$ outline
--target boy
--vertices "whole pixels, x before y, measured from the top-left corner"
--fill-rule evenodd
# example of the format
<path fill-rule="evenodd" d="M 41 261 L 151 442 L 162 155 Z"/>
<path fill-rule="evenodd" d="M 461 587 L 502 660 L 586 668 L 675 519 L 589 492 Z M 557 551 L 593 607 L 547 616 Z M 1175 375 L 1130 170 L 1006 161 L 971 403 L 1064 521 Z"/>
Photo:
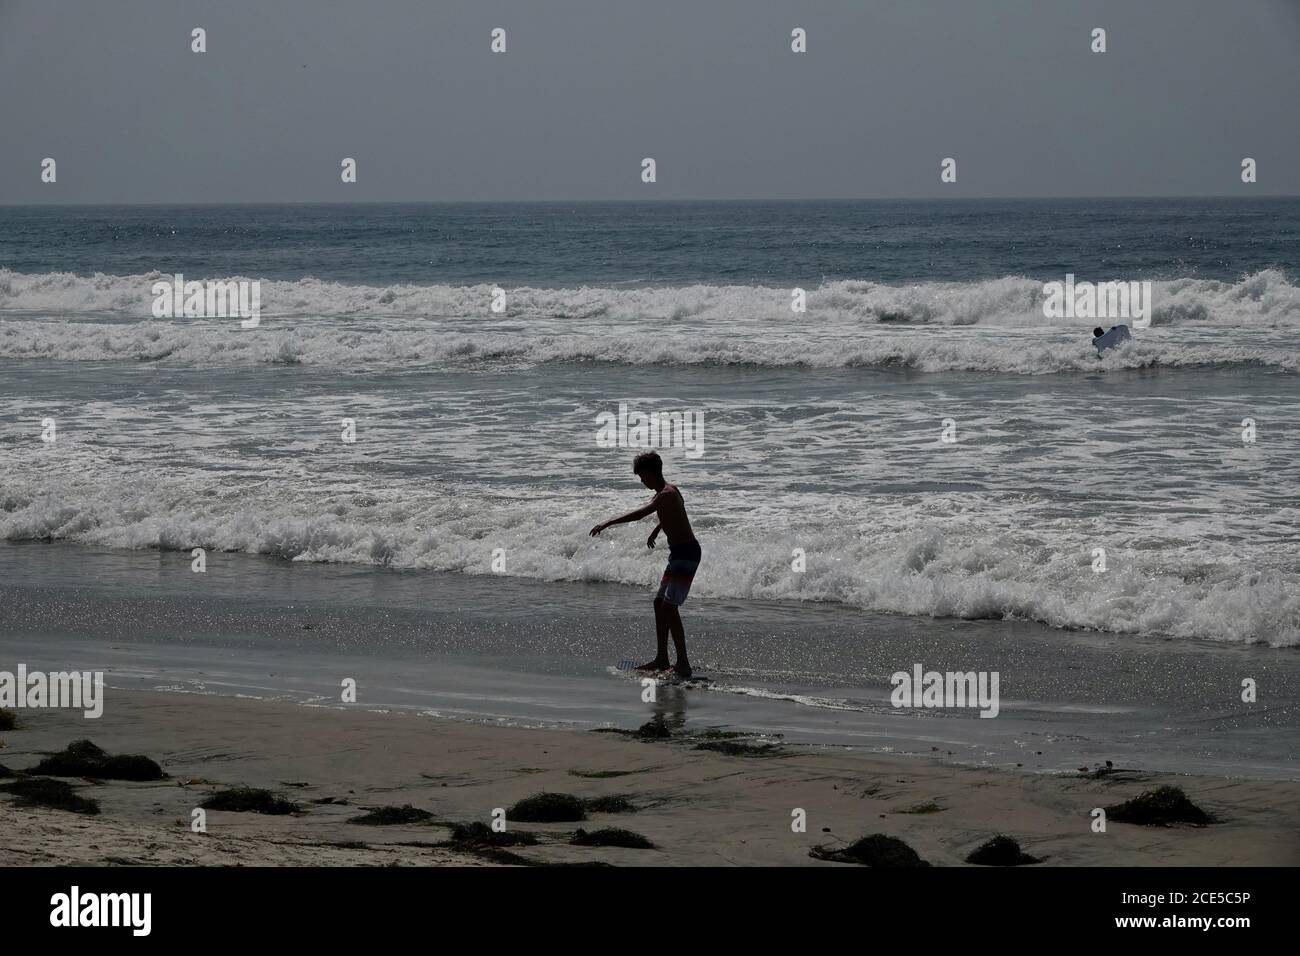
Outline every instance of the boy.
<path fill-rule="evenodd" d="M 659 520 L 647 541 L 647 546 L 653 549 L 657 535 L 663 529 L 670 548 L 668 562 L 654 601 L 657 641 L 657 656 L 641 666 L 636 670 L 655 671 L 669 669 L 667 638 L 671 631 L 678 662 L 671 668 L 679 678 L 688 679 L 692 673 L 686 650 L 684 631 L 678 608 L 686 600 L 692 580 L 702 556 L 701 548 L 692 531 L 681 494 L 677 487 L 666 482 L 662 474 L 663 461 L 655 451 L 637 455 L 633 463 L 633 471 L 645 486 L 656 493 L 651 501 L 643 507 L 594 527 L 589 534 L 595 537 L 611 525 L 637 521 L 655 512 Z"/>

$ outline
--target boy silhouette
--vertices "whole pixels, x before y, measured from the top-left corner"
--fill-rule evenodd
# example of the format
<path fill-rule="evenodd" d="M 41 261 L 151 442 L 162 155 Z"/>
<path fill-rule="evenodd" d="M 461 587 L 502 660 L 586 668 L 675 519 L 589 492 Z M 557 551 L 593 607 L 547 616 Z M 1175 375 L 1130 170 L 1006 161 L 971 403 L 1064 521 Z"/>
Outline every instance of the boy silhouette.
<path fill-rule="evenodd" d="M 640 666 L 636 670 L 657 671 L 670 668 L 667 641 L 671 632 L 677 659 L 671 669 L 679 678 L 688 679 L 692 673 L 686 650 L 684 630 L 678 609 L 685 601 L 702 555 L 701 548 L 693 533 L 679 488 L 664 481 L 662 459 L 653 451 L 635 456 L 632 469 L 645 486 L 656 493 L 650 502 L 638 509 L 594 527 L 589 534 L 595 537 L 612 525 L 638 521 L 655 512 L 658 522 L 647 540 L 647 546 L 653 550 L 658 532 L 664 531 L 670 550 L 667 565 L 654 601 L 656 623 L 657 653 L 654 659 Z"/>

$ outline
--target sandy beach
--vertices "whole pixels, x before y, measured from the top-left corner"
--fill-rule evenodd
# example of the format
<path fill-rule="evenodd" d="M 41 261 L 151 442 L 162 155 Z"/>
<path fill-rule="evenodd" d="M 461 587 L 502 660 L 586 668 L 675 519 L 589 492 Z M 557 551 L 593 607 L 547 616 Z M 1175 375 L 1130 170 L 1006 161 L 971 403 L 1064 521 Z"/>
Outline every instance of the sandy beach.
<path fill-rule="evenodd" d="M 776 741 L 701 732 L 651 741 L 613 732 L 522 729 L 416 716 L 176 693 L 117 692 L 102 719 L 90 721 L 66 711 L 24 712 L 16 729 L 0 734 L 0 764 L 18 773 L 77 739 L 88 738 L 111 754 L 142 754 L 157 760 L 168 777 L 152 783 L 71 779 L 80 796 L 96 800 L 102 811 L 94 816 L 0 802 L 0 865 L 483 865 L 492 855 L 443 847 L 451 823 L 491 822 L 493 811 L 540 792 L 628 799 L 634 811 L 591 814 L 580 823 L 507 823 L 508 831 L 535 833 L 538 845 L 509 848 L 516 862 L 634 865 L 835 865 L 808 856 L 814 844 L 838 848 L 874 832 L 899 837 L 932 865 L 961 865 L 970 851 L 997 833 L 1010 835 L 1045 866 L 1285 866 L 1300 863 L 1300 784 L 1136 773 L 1045 774 L 956 767 L 931 759 L 782 745 Z M 1221 822 L 1206 826 L 1147 827 L 1111 822 L 1104 834 L 1091 832 L 1089 812 L 1174 783 Z M 205 834 L 190 831 L 191 812 L 212 793 L 232 787 L 267 788 L 302 808 L 291 815 L 208 811 Z M 573 846 L 568 842 L 577 828 L 620 827 L 645 836 L 655 849 Z M 425 823 L 382 826 L 347 822 L 371 809 L 406 805 L 431 813 Z M 794 810 L 806 810 L 807 832 L 792 832 Z"/>
<path fill-rule="evenodd" d="M 0 20 L 0 87 L 8 88 L 0 154 L 0 874 L 0 925 L 20 956 L 48 941 L 154 938 L 174 946 L 391 945 L 458 932 L 534 946 L 632 922 L 684 938 L 809 937 L 830 922 L 915 950 L 1003 941 L 1287 932 L 1300 852 L 1300 139 L 1300 3 L 1248 0 L 754 4 L 491 3 L 275 4 L 4 0 Z"/>

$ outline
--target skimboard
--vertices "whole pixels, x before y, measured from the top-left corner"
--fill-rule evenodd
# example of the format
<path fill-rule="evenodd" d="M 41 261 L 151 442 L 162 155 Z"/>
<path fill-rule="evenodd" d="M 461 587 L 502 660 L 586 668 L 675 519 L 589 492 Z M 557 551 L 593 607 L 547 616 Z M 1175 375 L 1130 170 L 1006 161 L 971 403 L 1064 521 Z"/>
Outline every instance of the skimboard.
<path fill-rule="evenodd" d="M 701 687 L 707 687 L 713 683 L 712 679 L 695 671 L 689 679 L 683 679 L 670 669 L 659 671 L 643 671 L 637 670 L 637 662 L 632 660 L 622 660 L 611 669 L 620 675 L 634 679 L 653 678 L 657 683 L 688 688 Z"/>
<path fill-rule="evenodd" d="M 1118 346 L 1132 337 L 1126 324 L 1113 327 L 1102 335 L 1094 338 L 1092 343 L 1097 350 L 1099 356 L 1105 351 Z"/>

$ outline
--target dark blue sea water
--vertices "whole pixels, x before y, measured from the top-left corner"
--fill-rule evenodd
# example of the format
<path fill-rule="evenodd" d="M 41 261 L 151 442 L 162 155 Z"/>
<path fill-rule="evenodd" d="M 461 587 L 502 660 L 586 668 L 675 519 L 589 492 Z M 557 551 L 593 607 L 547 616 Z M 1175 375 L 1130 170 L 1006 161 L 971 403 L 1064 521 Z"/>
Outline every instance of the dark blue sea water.
<path fill-rule="evenodd" d="M 16 272 L 130 275 L 159 271 L 211 277 L 241 275 L 286 281 L 307 277 L 358 284 L 504 283 L 548 287 L 576 284 L 814 284 L 823 279 L 885 282 L 958 281 L 1016 276 L 1053 280 L 1065 272 L 1139 279 L 1196 278 L 1230 280 L 1271 268 L 1293 274 L 1300 265 L 1300 199 L 1158 200 L 775 202 L 666 202 L 164 207 L 0 207 L 0 266 Z"/>

